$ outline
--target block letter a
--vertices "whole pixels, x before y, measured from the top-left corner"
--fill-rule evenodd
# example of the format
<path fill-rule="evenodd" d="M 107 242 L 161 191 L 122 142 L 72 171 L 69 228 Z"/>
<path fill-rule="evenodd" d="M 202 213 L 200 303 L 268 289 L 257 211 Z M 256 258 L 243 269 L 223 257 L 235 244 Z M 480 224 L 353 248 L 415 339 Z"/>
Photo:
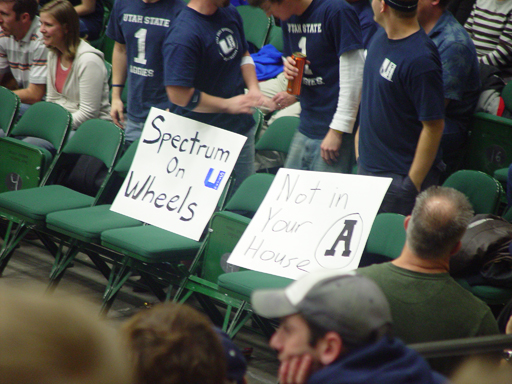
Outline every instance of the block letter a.
<path fill-rule="evenodd" d="M 336 248 L 339 242 L 344 241 L 344 250 L 342 256 L 346 257 L 350 256 L 351 251 L 350 246 L 351 239 L 354 231 L 354 227 L 358 221 L 355 220 L 345 220 L 343 229 L 340 233 L 330 249 L 325 251 L 324 256 L 334 256 L 335 254 Z"/>

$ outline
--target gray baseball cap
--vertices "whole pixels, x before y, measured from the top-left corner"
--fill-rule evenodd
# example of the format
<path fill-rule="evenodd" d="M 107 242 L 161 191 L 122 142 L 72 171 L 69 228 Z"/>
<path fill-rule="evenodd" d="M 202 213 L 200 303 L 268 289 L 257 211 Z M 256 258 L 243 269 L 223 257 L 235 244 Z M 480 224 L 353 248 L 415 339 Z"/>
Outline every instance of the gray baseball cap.
<path fill-rule="evenodd" d="M 283 317 L 294 314 L 300 314 L 308 321 L 326 330 L 338 332 L 346 342 L 355 345 L 366 344 L 373 332 L 382 329 L 384 325 L 393 323 L 387 299 L 376 283 L 365 277 L 352 273 L 329 270 L 308 274 L 283 289 L 259 290 L 252 293 L 252 306 L 256 314 L 269 318 Z"/>

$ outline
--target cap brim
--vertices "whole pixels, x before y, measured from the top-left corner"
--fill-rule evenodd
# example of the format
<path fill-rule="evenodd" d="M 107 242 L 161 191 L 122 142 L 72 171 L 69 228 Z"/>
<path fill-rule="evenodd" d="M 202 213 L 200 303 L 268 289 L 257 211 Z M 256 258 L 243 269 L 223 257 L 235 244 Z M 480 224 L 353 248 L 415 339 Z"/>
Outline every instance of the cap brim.
<path fill-rule="evenodd" d="M 286 296 L 284 289 L 275 289 L 271 290 L 258 290 L 252 293 L 251 300 L 252 308 L 258 315 L 269 318 L 278 318 L 288 316 L 297 313 L 297 309 L 293 306 Z"/>

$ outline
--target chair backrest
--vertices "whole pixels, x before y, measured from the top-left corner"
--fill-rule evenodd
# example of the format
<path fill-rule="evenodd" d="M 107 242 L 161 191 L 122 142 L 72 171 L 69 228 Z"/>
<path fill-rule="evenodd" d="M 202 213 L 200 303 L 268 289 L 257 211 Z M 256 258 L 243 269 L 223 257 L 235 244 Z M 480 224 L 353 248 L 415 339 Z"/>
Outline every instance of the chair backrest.
<path fill-rule="evenodd" d="M 449 176 L 442 185 L 446 187 L 451 187 L 465 194 L 471 203 L 476 214 L 492 214 L 496 213 L 499 206 L 500 199 L 503 191 L 500 183 L 491 176 L 479 171 L 469 170 L 461 170 Z"/>
<path fill-rule="evenodd" d="M 81 155 L 86 155 L 97 159 L 104 163 L 107 171 L 98 193 L 95 193 L 96 197 L 100 195 L 108 182 L 123 143 L 124 135 L 123 130 L 111 122 L 99 119 L 91 119 L 83 123 L 65 145 L 62 151 L 54 160 L 49 171 L 41 183 L 43 185 L 48 183 L 61 182 L 62 177 L 66 177 L 73 165 L 70 161 L 75 161 Z"/>
<path fill-rule="evenodd" d="M 129 170 L 133 161 L 138 145 L 139 141 L 138 139 L 132 142 L 128 148 L 117 162 L 114 168 L 114 172 L 118 173 L 123 177 L 125 177 Z"/>
<path fill-rule="evenodd" d="M 10 137 L 4 137 L 0 139 L 0 192 L 32 188 L 39 186 L 40 182 L 52 161 L 53 157 L 51 153 L 45 149 L 23 141 Z"/>
<path fill-rule="evenodd" d="M 41 101 L 30 106 L 17 123 L 12 130 L 10 136 L 30 136 L 40 138 L 50 142 L 59 154 L 66 140 L 72 121 L 71 115 L 66 109 L 59 105 L 54 103 Z"/>
<path fill-rule="evenodd" d="M 512 119 L 497 116 L 486 113 L 480 112 L 473 115 L 470 124 L 470 133 L 466 147 L 467 149 L 462 169 L 480 170 L 490 175 L 492 175 L 496 169 L 508 167 L 512 160 Z"/>
<path fill-rule="evenodd" d="M 112 168 L 116 160 L 123 142 L 123 131 L 113 123 L 105 120 L 97 119 L 90 119 L 85 122 L 79 127 L 63 149 L 63 153 L 68 154 L 76 154 L 92 156 L 100 160 L 105 164 L 107 168 Z"/>
<path fill-rule="evenodd" d="M 262 48 L 265 43 L 272 21 L 272 19 L 268 17 L 262 9 L 248 5 L 241 5 L 236 8 L 240 14 L 243 20 L 243 27 L 246 40 L 254 45 L 258 50 Z"/>
<path fill-rule="evenodd" d="M 264 198 L 275 176 L 270 174 L 257 173 L 250 176 L 244 180 L 229 200 L 224 209 L 228 211 L 247 211 L 252 213 L 256 212 Z"/>
<path fill-rule="evenodd" d="M 247 217 L 228 211 L 241 211 L 251 213 L 255 213 L 263 200 L 274 178 L 274 175 L 257 173 L 250 176 L 244 180 L 225 206 L 224 211 L 214 214 L 209 225 L 210 230 L 205 244 L 206 244 L 202 258 L 202 265 L 201 274 L 202 278 L 216 284 L 219 275 L 228 271 L 226 262 L 227 258 L 234 248 L 250 221 Z"/>
<path fill-rule="evenodd" d="M 272 25 L 270 29 L 267 41 L 267 44 L 270 44 L 274 46 L 278 51 L 283 52 L 284 48 L 284 44 L 283 37 L 282 28 L 278 26 L 274 25 Z"/>
<path fill-rule="evenodd" d="M 255 147 L 256 150 L 268 150 L 281 152 L 287 154 L 291 143 L 299 125 L 300 119 L 294 116 L 284 116 L 277 119 L 271 124 L 268 127 L 256 144 Z"/>
<path fill-rule="evenodd" d="M 382 213 L 377 215 L 373 223 L 366 245 L 365 252 L 384 256 L 390 259 L 394 259 L 399 256 L 404 246 L 406 238 L 406 234 L 404 226 L 404 222 L 405 216 L 394 213 Z"/>
<path fill-rule="evenodd" d="M 18 114 L 20 104 L 20 100 L 18 96 L 11 91 L 4 87 L 0 87 L 0 127 L 4 132 L 7 137 L 14 124 L 14 122 Z"/>
<path fill-rule="evenodd" d="M 209 228 L 211 232 L 209 233 L 204 253 L 201 271 L 202 278 L 216 284 L 219 276 L 224 273 L 231 272 L 230 267 L 227 263 L 227 259 L 235 247 L 245 230 L 251 219 L 234 213 L 228 212 L 221 212 L 214 215 L 211 220 Z"/>

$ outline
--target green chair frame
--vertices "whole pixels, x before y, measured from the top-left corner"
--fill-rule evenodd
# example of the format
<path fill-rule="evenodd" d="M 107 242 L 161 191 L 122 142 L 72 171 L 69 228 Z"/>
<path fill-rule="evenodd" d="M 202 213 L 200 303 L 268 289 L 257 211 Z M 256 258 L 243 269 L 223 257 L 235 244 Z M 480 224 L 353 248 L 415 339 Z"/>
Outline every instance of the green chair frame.
<path fill-rule="evenodd" d="M 6 136 L 8 136 L 13 126 L 19 111 L 20 104 L 20 100 L 18 96 L 11 91 L 4 87 L 0 87 L 0 127 L 4 132 Z"/>
<path fill-rule="evenodd" d="M 100 247 L 102 232 L 110 229 L 143 226 L 142 222 L 110 210 L 111 204 L 101 204 L 90 207 L 54 212 L 47 215 L 46 220 L 46 229 L 50 231 L 54 238 L 60 238 L 60 245 L 53 264 L 49 279 L 49 283 L 47 291 L 52 292 L 58 285 L 69 265 L 80 251 L 86 253 L 102 274 L 108 279 L 111 270 L 104 261 L 105 257 L 100 257 L 100 252 L 108 257 L 108 262 L 113 263 L 119 259 L 117 254 L 105 254 L 105 249 Z M 110 185 L 103 190 L 101 194 L 110 196 L 100 200 L 110 201 L 118 191 L 129 170 L 138 145 L 138 140 L 132 144 L 115 165 L 112 177 L 108 180 Z M 63 245 L 67 245 L 67 251 L 63 252 Z"/>

